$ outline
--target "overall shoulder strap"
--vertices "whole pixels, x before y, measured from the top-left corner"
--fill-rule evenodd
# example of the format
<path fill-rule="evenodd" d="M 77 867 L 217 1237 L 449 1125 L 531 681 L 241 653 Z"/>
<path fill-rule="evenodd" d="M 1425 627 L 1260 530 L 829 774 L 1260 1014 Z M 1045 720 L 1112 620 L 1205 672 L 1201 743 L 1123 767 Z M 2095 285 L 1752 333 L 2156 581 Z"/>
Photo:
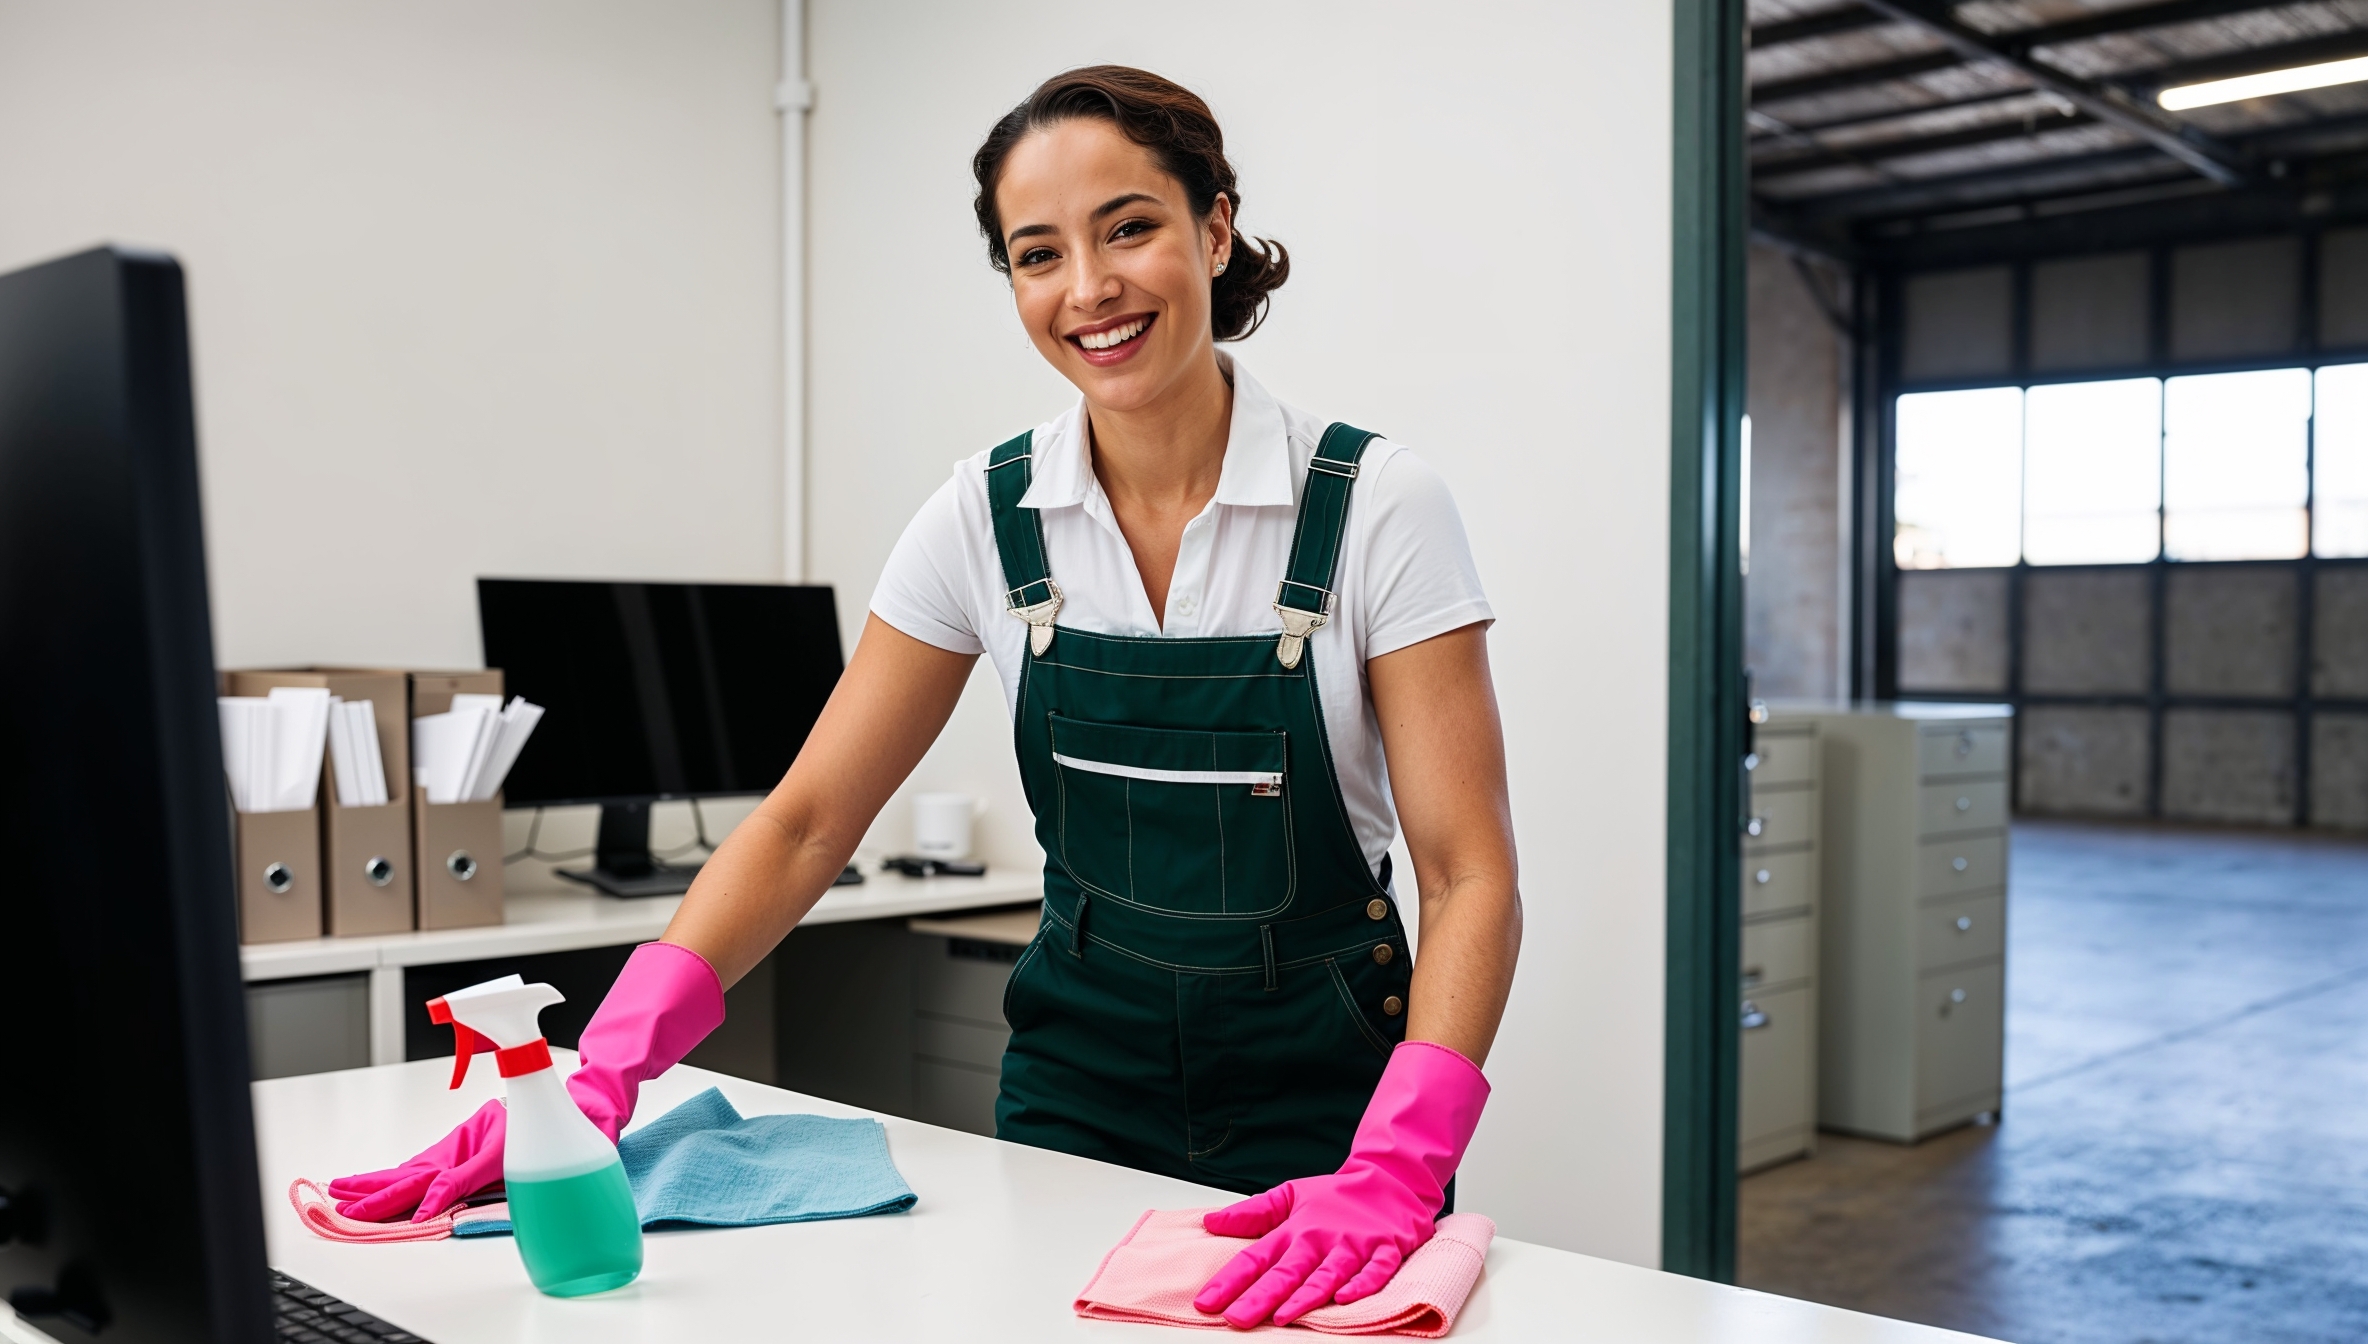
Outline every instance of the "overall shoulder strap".
<path fill-rule="evenodd" d="M 1062 597 L 1049 572 L 1039 513 L 1019 506 L 1032 480 L 1032 431 L 1020 434 L 993 449 L 985 472 L 992 520 L 1009 612 L 1030 624 L 1031 651 L 1040 657 L 1049 646 Z"/>
<path fill-rule="evenodd" d="M 1307 636 L 1328 622 L 1333 602 L 1332 586 L 1351 493 L 1363 452 L 1378 434 L 1335 421 L 1326 430 L 1310 463 L 1300 503 L 1287 569 L 1273 605 L 1285 625 L 1276 653 L 1284 668 L 1297 668 Z"/>

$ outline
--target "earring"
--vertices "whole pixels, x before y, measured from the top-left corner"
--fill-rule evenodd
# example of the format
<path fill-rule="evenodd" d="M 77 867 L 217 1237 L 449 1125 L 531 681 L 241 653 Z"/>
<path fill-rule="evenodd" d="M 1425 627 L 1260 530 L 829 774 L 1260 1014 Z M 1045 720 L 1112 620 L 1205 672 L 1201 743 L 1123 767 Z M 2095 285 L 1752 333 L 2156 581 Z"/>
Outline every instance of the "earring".
<path fill-rule="evenodd" d="M 1215 269 L 1215 274 L 1221 276 L 1227 268 L 1227 263 L 1220 263 Z"/>

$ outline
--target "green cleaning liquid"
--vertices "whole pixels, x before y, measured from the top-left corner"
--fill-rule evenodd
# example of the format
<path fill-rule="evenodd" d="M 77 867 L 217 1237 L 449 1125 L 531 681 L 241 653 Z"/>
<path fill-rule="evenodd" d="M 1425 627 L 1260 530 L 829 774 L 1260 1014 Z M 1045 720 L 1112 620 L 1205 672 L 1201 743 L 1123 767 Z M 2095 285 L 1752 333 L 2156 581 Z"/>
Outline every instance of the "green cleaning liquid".
<path fill-rule="evenodd" d="M 517 1247 L 535 1288 L 550 1296 L 573 1297 L 625 1286 L 639 1275 L 643 1262 L 642 1235 L 633 1198 L 622 1163 L 612 1156 L 606 1164 L 583 1173 L 544 1180 L 507 1180 L 507 1199 Z"/>

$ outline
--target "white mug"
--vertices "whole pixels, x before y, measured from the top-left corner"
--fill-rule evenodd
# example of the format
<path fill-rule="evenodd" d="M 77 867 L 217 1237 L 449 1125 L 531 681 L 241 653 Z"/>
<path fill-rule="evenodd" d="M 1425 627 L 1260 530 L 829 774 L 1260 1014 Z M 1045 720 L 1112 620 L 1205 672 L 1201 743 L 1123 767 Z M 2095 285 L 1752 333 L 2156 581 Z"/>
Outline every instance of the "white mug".
<path fill-rule="evenodd" d="M 957 861 L 968 858 L 972 848 L 972 826 L 974 818 L 985 810 L 984 802 L 959 793 L 934 792 L 917 794 L 912 797 L 914 852 L 922 858 Z"/>

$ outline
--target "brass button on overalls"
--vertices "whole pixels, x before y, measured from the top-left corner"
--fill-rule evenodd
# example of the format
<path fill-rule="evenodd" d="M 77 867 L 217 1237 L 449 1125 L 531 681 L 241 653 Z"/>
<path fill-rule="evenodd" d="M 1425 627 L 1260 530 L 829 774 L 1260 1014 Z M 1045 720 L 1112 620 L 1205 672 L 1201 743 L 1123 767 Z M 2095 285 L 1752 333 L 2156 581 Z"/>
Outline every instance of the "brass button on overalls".
<path fill-rule="evenodd" d="M 1384 899 L 1375 898 L 1366 905 L 1366 912 L 1369 918 L 1377 921 L 1385 918 L 1388 913 L 1388 904 Z"/>
<path fill-rule="evenodd" d="M 1390 945 L 1386 944 L 1376 945 L 1372 952 L 1372 958 L 1376 964 L 1386 965 L 1393 959 L 1394 953 Z"/>
<path fill-rule="evenodd" d="M 1382 1006 L 1385 1015 L 1393 1017 L 1397 1016 L 1403 1012 L 1404 1006 L 1403 1000 L 1399 996 L 1392 995 L 1384 999 Z"/>

